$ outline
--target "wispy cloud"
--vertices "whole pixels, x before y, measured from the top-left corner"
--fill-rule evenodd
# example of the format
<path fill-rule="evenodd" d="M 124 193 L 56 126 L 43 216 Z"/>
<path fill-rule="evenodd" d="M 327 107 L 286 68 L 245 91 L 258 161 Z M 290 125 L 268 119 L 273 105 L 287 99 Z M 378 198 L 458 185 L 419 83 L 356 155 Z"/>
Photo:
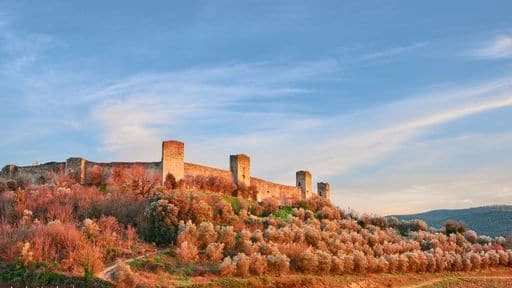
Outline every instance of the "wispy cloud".
<path fill-rule="evenodd" d="M 361 57 L 361 60 L 373 60 L 393 57 L 421 48 L 429 44 L 427 43 L 429 42 L 418 42 L 409 45 L 394 47 L 387 49 L 376 51 L 366 54 Z"/>
<path fill-rule="evenodd" d="M 501 59 L 512 58 L 512 35 L 508 34 L 498 35 L 492 40 L 485 43 L 480 47 L 471 51 L 470 54 L 475 57 L 486 59 Z"/>
<path fill-rule="evenodd" d="M 159 157 L 158 143 L 164 138 L 176 138 L 186 140 L 193 143 L 187 155 L 189 159 L 202 162 L 205 158 L 211 165 L 224 167 L 226 154 L 245 152 L 257 159 L 254 163 L 254 170 L 276 180 L 291 182 L 293 177 L 293 169 L 311 169 L 316 177 L 324 178 L 349 172 L 360 167 L 376 165 L 385 157 L 398 151 L 411 140 L 434 127 L 468 116 L 496 109 L 512 106 L 512 81 L 508 78 L 475 85 L 437 91 L 341 116 L 321 116 L 307 115 L 294 110 L 289 104 L 279 108 L 280 99 L 297 97 L 307 92 L 296 87 L 296 82 L 301 80 L 295 66 L 241 65 L 186 70 L 162 75 L 140 75 L 108 86 L 88 95 L 92 105 L 90 109 L 92 118 L 101 131 L 104 154 L 119 160 L 124 159 L 153 160 Z M 332 65 L 299 65 L 305 78 L 312 74 L 331 73 Z M 281 81 L 271 81 L 272 75 L 291 75 Z M 204 146 L 215 147 L 215 155 L 211 149 L 203 149 Z M 281 161 L 274 161 L 277 154 Z M 253 79 L 262 80 L 253 83 Z"/>
<path fill-rule="evenodd" d="M 187 137 L 191 134 L 210 135 L 214 137 L 223 137 L 223 129 L 235 134 L 239 132 L 243 135 L 245 131 L 270 131 L 275 132 L 283 126 L 307 125 L 305 119 L 297 116 L 290 106 L 280 107 L 276 103 L 284 98 L 288 99 L 309 92 L 296 86 L 296 82 L 316 75 L 329 73 L 338 68 L 328 61 L 300 63 L 296 65 L 275 65 L 264 63 L 220 66 L 186 70 L 163 74 L 142 74 L 105 87 L 84 97 L 92 104 L 91 115 L 101 128 L 103 140 L 103 151 L 118 157 L 134 156 L 133 151 L 140 151 L 139 159 L 156 158 L 158 151 L 151 148 L 165 137 L 177 138 Z"/>
<path fill-rule="evenodd" d="M 510 204 L 512 192 L 512 181 L 507 172 L 512 162 L 511 152 L 512 132 L 494 132 L 496 133 L 466 134 L 461 136 L 427 140 L 423 139 L 412 139 L 408 144 L 403 146 L 393 159 L 386 162 L 386 168 L 372 173 L 371 177 L 357 178 L 352 181 L 340 181 L 332 186 L 340 189 L 333 196 L 336 202 L 360 211 L 370 211 L 385 215 L 389 214 L 418 212 L 432 209 L 453 208 L 498 204 Z"/>
<path fill-rule="evenodd" d="M 133 8 L 108 17 L 75 33 L 69 29 L 60 29 L 74 12 L 62 10 L 60 18 L 31 5 L 8 5 L 17 8 L 0 14 L 0 121 L 5 126 L 0 143 L 0 162 L 19 161 L 20 166 L 38 160 L 56 161 L 75 155 L 98 161 L 154 161 L 160 159 L 160 140 L 179 139 L 186 142 L 186 160 L 227 169 L 229 153 L 245 153 L 251 156 L 253 175 L 293 185 L 295 169 L 310 169 L 315 180 L 331 181 L 335 202 L 345 207 L 357 203 L 361 211 L 420 209 L 440 202 L 462 205 L 448 196 L 451 190 L 466 203 L 484 203 L 484 191 L 500 191 L 493 199 L 512 195 L 510 179 L 506 174 L 512 164 L 510 139 L 498 134 L 510 129 L 512 98 L 512 73 L 486 81 L 493 71 L 482 71 L 481 63 L 471 61 L 460 66 L 459 59 L 440 57 L 418 58 L 419 54 L 444 55 L 456 45 L 457 33 L 485 33 L 468 21 L 465 28 L 425 34 L 443 37 L 396 42 L 392 39 L 418 39 L 414 29 L 403 30 L 401 36 L 387 28 L 401 24 L 392 22 L 383 27 L 373 25 L 389 18 L 388 10 L 360 23 L 358 12 L 350 29 L 340 24 L 333 12 L 296 6 L 286 13 L 249 13 L 260 25 L 238 25 L 247 22 L 245 7 L 226 7 L 220 16 L 216 7 L 201 14 L 200 7 L 182 10 L 193 17 L 173 17 L 173 30 L 164 16 L 155 14 L 154 21 L 128 21 Z M 466 49 L 464 55 L 477 59 L 512 60 L 512 35 L 503 29 L 499 34 Z M 459 167 L 486 161 L 494 156 L 485 168 L 472 173 Z M 510 61 L 493 61 L 488 66 L 503 72 Z M 450 25 L 451 19 L 435 19 L 439 27 Z M 439 81 L 449 81 L 459 86 L 433 86 Z M 461 134 L 465 136 L 452 142 L 443 140 Z M 501 25 L 499 16 L 486 26 Z M 89 20 L 83 18 L 74 23 L 80 27 Z M 470 191 L 476 196 L 472 200 L 461 191 Z M 283 22 L 283 14 L 288 21 L 277 29 L 275 23 Z M 414 84 L 423 94 L 413 96 Z M 35 13 L 41 17 L 26 20 Z M 483 133 L 471 138 L 468 133 Z M 366 32 L 368 25 L 377 28 Z M 242 29 L 229 29 L 236 24 Z M 479 153 L 470 153 L 477 146 Z"/>
<path fill-rule="evenodd" d="M 322 120 L 319 125 L 310 129 L 298 129 L 294 131 L 283 129 L 283 133 L 288 133 L 284 139 L 276 139 L 270 134 L 262 138 L 268 140 L 260 144 L 261 148 L 255 148 L 249 152 L 260 162 L 254 164 L 254 171 L 260 171 L 268 177 L 287 183 L 293 183 L 293 169 L 310 169 L 317 180 L 338 179 L 344 174 L 351 173 L 361 168 L 379 166 L 383 165 L 383 160 L 400 154 L 403 148 L 433 128 L 476 114 L 512 106 L 512 81 L 499 81 L 477 85 L 474 90 L 464 88 L 441 91 L 386 105 L 377 107 L 342 117 L 333 117 Z M 343 187 L 345 183 L 338 183 L 335 187 Z M 280 161 L 274 161 L 277 154 Z"/>
<path fill-rule="evenodd" d="M 6 61 L 0 62 L 0 72 L 8 76 L 19 73 L 24 69 L 31 67 L 38 59 L 41 53 L 52 44 L 53 38 L 48 35 L 31 33 L 22 33 L 22 32 L 13 30 L 13 29 L 7 19 L 0 23 L 0 55 L 3 54 Z"/>

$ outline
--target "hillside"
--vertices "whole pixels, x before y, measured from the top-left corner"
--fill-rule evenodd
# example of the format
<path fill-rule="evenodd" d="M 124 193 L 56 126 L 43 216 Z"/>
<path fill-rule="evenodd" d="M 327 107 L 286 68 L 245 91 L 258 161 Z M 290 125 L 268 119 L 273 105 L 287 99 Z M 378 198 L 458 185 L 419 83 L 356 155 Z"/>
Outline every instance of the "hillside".
<path fill-rule="evenodd" d="M 438 228 L 442 226 L 444 222 L 450 219 L 462 221 L 471 229 L 476 231 L 479 235 L 487 235 L 492 237 L 501 236 L 505 237 L 512 233 L 512 205 L 496 205 L 492 206 L 488 206 L 463 209 L 450 209 L 434 210 L 424 213 L 405 215 L 393 215 L 401 220 L 422 219 L 426 221 L 431 226 Z"/>
<path fill-rule="evenodd" d="M 335 206 L 327 199 L 316 195 L 285 205 L 271 198 L 255 202 L 249 187 L 239 187 L 234 191 L 218 178 L 197 177 L 164 184 L 146 174 L 128 173 L 115 184 L 81 185 L 63 173 L 49 179 L 54 182 L 48 184 L 22 186 L 14 179 L 0 181 L 0 287 L 4 284 L 33 287 L 42 285 L 88 287 L 151 287 L 174 287 L 200 285 L 195 287 L 347 287 L 350 281 L 356 281 L 362 287 L 376 287 L 373 280 L 355 279 L 344 275 L 393 274 L 399 276 L 391 283 L 402 283 L 403 273 L 413 274 L 481 271 L 512 266 L 512 242 L 484 238 L 479 240 L 477 233 L 453 233 L 448 235 L 430 230 L 424 221 L 388 221 L 382 217 L 349 213 Z M 381 283 L 379 275 L 374 282 Z"/>

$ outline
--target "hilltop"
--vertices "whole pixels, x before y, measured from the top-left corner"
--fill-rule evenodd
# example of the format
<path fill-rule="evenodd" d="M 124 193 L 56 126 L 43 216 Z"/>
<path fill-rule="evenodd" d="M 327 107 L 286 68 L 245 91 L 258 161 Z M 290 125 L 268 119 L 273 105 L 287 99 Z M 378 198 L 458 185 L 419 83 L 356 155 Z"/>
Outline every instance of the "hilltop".
<path fill-rule="evenodd" d="M 172 173 L 167 182 L 142 173 L 128 173 L 114 183 L 82 184 L 69 174 L 61 173 L 48 178 L 50 182 L 42 185 L 31 185 L 15 179 L 0 179 L 0 284 L 30 286 L 51 285 L 55 286 L 122 287 L 231 287 L 235 286 L 264 287 L 354 287 L 388 287 L 427 274 L 442 281 L 446 272 L 485 272 L 491 269 L 509 269 L 512 264 L 512 241 L 480 237 L 473 231 L 450 230 L 438 231 L 431 229 L 421 220 L 402 221 L 341 210 L 324 197 L 315 195 L 283 205 L 278 199 L 268 198 L 258 201 L 250 187 L 234 187 L 222 177 L 189 177 L 176 181 Z M 387 278 L 385 286 L 379 286 L 383 278 Z"/>
<path fill-rule="evenodd" d="M 439 228 L 448 220 L 452 219 L 453 220 L 463 221 L 471 229 L 475 231 L 479 234 L 494 237 L 501 236 L 505 237 L 512 233 L 512 205 L 494 205 L 490 206 L 486 206 L 463 209 L 446 209 L 434 210 L 422 213 L 405 215 L 393 215 L 399 219 L 404 220 L 421 219 L 427 222 L 431 226 Z"/>

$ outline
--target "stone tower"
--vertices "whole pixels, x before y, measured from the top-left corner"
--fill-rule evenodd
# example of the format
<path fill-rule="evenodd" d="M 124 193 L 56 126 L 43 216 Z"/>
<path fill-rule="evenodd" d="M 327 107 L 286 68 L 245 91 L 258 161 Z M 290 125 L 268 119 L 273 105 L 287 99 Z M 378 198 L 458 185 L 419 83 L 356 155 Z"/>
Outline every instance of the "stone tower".
<path fill-rule="evenodd" d="M 74 179 L 80 184 L 85 184 L 85 172 L 86 160 L 83 158 L 75 157 L 71 157 L 73 158 L 69 158 L 66 160 L 65 169 L 65 175 L 69 176 Z"/>
<path fill-rule="evenodd" d="M 318 195 L 324 198 L 329 199 L 330 199 L 330 186 L 328 183 L 322 182 L 318 182 L 317 185 L 317 191 Z"/>
<path fill-rule="evenodd" d="M 311 197 L 312 192 L 312 188 L 311 173 L 306 170 L 296 171 L 296 186 L 300 188 L 301 194 L 301 198 L 303 199 L 307 199 Z"/>
<path fill-rule="evenodd" d="M 10 165 L 6 165 L 0 172 L 0 176 L 1 176 L 7 179 L 15 179 L 17 175 L 19 170 L 17 165 L 12 164 L 8 164 Z"/>
<path fill-rule="evenodd" d="M 237 155 L 230 155 L 230 169 L 233 176 L 233 180 L 235 184 L 240 185 L 238 184 L 243 184 L 248 187 L 250 184 L 251 173 L 250 172 L 250 157 L 244 154 L 239 154 Z"/>
<path fill-rule="evenodd" d="M 179 141 L 171 140 L 162 142 L 162 181 L 165 181 L 166 176 L 170 173 L 175 177 L 176 181 L 183 179 L 184 175 L 184 143 Z"/>

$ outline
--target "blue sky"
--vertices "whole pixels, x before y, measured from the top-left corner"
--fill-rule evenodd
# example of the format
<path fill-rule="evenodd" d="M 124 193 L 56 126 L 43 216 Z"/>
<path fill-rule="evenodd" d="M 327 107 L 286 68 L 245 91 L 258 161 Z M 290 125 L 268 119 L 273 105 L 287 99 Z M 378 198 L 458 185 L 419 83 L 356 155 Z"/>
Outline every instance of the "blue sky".
<path fill-rule="evenodd" d="M 512 204 L 512 22 L 510 1 L 374 1 L 185 1 L 147 1 L 143 4 L 129 1 L 0 1 L 0 120 L 3 126 L 0 144 L 0 166 L 10 163 L 29 165 L 34 162 L 61 161 L 71 156 L 81 156 L 96 161 L 159 161 L 162 139 L 178 139 L 186 142 L 187 161 L 228 168 L 228 154 L 245 153 L 252 157 L 252 175 L 292 185 L 296 169 L 310 169 L 316 181 L 331 182 L 333 201 L 339 206 L 365 212 L 382 214 L 415 212 L 438 208 L 456 208 L 492 204 Z"/>

